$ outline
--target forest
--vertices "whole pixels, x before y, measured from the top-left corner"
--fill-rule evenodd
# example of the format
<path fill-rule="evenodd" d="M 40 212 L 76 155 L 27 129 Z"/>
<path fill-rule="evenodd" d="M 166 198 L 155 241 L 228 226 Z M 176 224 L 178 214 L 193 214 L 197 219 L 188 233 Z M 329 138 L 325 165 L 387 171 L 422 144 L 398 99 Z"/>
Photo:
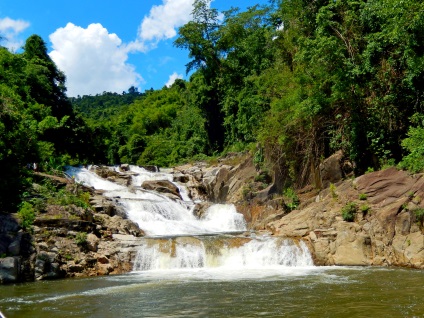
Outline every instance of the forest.
<path fill-rule="evenodd" d="M 92 96 L 80 96 L 69 98 L 66 94 L 66 75 L 58 69 L 49 56 L 46 44 L 37 34 L 28 38 L 21 52 L 13 53 L 0 46 L 0 211 L 14 211 L 22 201 L 32 178 L 31 164 L 38 163 L 37 170 L 53 173 L 66 165 L 129 163 L 133 164 L 166 166 L 223 155 L 228 152 L 250 151 L 256 163 L 274 173 L 283 187 L 299 188 L 314 181 L 317 168 L 323 159 L 341 149 L 357 175 L 391 165 L 416 173 L 424 170 L 424 2 L 417 0 L 271 0 L 267 6 L 254 6 L 243 12 L 234 8 L 222 14 L 209 6 L 207 0 L 195 0 L 193 10 L 193 19 L 180 28 L 174 45 L 188 53 L 190 61 L 186 66 L 188 81 L 179 79 L 170 87 L 142 92 L 133 86 L 121 94 L 108 92 Z"/>

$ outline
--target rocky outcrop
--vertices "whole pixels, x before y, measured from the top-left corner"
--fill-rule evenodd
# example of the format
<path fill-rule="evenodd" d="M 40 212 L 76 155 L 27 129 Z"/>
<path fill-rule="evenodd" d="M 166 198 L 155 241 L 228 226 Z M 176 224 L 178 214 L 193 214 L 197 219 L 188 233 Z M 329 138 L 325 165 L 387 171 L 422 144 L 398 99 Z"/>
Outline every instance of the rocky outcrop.
<path fill-rule="evenodd" d="M 255 178 L 258 174 L 253 165 L 252 157 L 248 154 L 229 154 L 228 156 L 221 159 L 217 165 L 208 166 L 204 163 L 197 163 L 190 165 L 181 166 L 174 168 L 174 181 L 183 182 L 188 189 L 190 197 L 194 200 L 202 200 L 217 203 L 234 203 L 244 200 L 242 190 L 244 185 Z"/>
<path fill-rule="evenodd" d="M 147 181 L 144 181 L 141 186 L 143 188 L 147 190 L 155 191 L 163 194 L 171 198 L 172 199 L 178 199 L 182 200 L 180 193 L 180 192 L 177 186 L 171 182 L 167 180 L 151 180 Z"/>
<path fill-rule="evenodd" d="M 418 268 L 424 268 L 424 229 L 417 216 L 417 212 L 424 208 L 424 179 L 423 175 L 412 176 L 403 171 L 398 171 L 394 167 L 386 170 L 367 174 L 353 180 L 348 180 L 338 183 L 336 187 L 321 191 L 314 200 L 299 210 L 294 211 L 278 220 L 268 223 L 267 228 L 275 235 L 294 237 L 302 237 L 309 245 L 313 253 L 316 265 L 391 265 Z M 356 207 L 354 222 L 346 222 L 342 216 L 342 210 L 347 204 Z"/>

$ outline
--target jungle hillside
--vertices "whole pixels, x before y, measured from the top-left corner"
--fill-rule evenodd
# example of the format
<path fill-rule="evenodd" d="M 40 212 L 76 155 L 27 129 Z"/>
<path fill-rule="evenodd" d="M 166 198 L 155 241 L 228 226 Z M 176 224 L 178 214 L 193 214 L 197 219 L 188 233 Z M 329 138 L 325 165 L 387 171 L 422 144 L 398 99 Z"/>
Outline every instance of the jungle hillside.
<path fill-rule="evenodd" d="M 234 8 L 222 14 L 208 5 L 208 0 L 195 0 L 193 10 L 193 19 L 180 28 L 174 45 L 187 53 L 191 61 L 186 66 L 188 81 L 177 79 L 171 86 L 142 92 L 133 86 L 123 93 L 104 92 L 98 95 L 68 97 L 66 93 L 66 76 L 49 57 L 46 43 L 39 35 L 31 35 L 20 52 L 10 52 L 4 46 L 0 48 L 0 211 L 16 212 L 25 200 L 35 170 L 56 174 L 65 166 L 91 163 L 112 165 L 122 163 L 167 166 L 219 156 L 229 152 L 250 152 L 256 165 L 271 171 L 281 190 L 287 187 L 300 188 L 308 184 L 320 187 L 316 181 L 317 168 L 323 160 L 341 149 L 355 176 L 388 166 L 394 166 L 414 172 L 424 172 L 424 2 L 416 0 L 315 0 L 271 0 L 267 6 L 254 6 L 243 12 Z"/>

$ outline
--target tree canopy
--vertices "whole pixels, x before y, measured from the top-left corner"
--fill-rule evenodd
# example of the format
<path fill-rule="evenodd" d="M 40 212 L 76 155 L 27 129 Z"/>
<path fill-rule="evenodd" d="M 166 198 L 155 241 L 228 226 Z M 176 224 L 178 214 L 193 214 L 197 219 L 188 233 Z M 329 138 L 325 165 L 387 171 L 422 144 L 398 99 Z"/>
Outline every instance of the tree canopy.
<path fill-rule="evenodd" d="M 318 167 L 322 160 L 340 149 L 356 174 L 399 162 L 401 167 L 416 172 L 424 170 L 423 132 L 424 60 L 424 4 L 417 0 L 337 0 L 333 1 L 275 0 L 264 6 L 253 6 L 244 11 L 234 8 L 222 13 L 212 8 L 208 0 L 194 0 L 192 20 L 180 28 L 174 45 L 186 51 L 190 60 L 186 67 L 190 77 L 188 81 L 178 80 L 170 87 L 142 92 L 133 87 L 120 94 L 107 92 L 93 96 L 66 97 L 66 78 L 49 57 L 45 43 L 37 34 L 27 39 L 22 53 L 12 53 L 0 47 L 0 162 L 8 168 L 2 174 L 0 210 L 13 205 L 24 190 L 28 174 L 26 163 L 37 162 L 47 166 L 69 163 L 150 164 L 167 166 L 228 151 L 252 150 L 259 147 L 263 164 L 274 171 L 281 189 L 289 185 L 299 187 L 316 180 Z"/>

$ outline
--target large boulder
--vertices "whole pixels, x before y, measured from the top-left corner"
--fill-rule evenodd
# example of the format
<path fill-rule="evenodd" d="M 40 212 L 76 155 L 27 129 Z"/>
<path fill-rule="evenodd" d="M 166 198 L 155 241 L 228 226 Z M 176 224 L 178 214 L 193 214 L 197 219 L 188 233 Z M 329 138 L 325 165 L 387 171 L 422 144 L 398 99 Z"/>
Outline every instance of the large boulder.
<path fill-rule="evenodd" d="M 147 190 L 150 190 L 165 194 L 170 194 L 171 198 L 178 199 L 182 200 L 179 189 L 176 185 L 171 182 L 167 180 L 151 180 L 147 181 L 144 181 L 141 187 Z"/>
<path fill-rule="evenodd" d="M 319 167 L 319 171 L 321 178 L 321 187 L 326 188 L 332 183 L 336 183 L 343 179 L 343 173 L 341 164 L 343 157 L 343 151 L 339 151 L 327 158 L 321 163 Z"/>
<path fill-rule="evenodd" d="M 415 212 L 424 207 L 424 175 L 411 176 L 405 172 L 391 168 L 386 170 L 367 174 L 360 177 L 355 180 L 347 180 L 340 183 L 333 189 L 326 189 L 320 192 L 316 198 L 300 210 L 296 210 L 268 224 L 267 228 L 277 235 L 292 237 L 302 237 L 309 246 L 313 254 L 316 265 L 391 265 L 418 268 L 424 269 L 424 228 L 417 220 Z M 341 211 L 347 203 L 354 203 L 357 207 L 354 222 L 348 222 L 343 220 Z"/>

